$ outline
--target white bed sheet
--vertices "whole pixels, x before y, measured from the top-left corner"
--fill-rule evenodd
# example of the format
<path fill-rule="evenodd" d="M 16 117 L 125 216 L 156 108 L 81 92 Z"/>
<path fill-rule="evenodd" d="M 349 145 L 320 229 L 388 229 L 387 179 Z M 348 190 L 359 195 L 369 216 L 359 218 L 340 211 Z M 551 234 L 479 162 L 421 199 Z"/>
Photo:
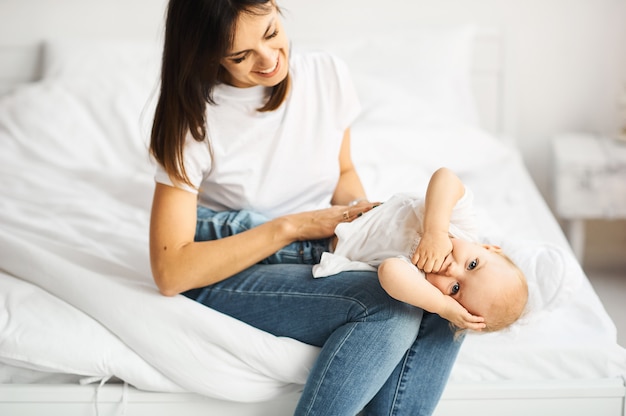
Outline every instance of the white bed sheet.
<path fill-rule="evenodd" d="M 155 84 L 154 72 L 122 72 L 47 78 L 0 100 L 0 363 L 33 371 L 70 374 L 100 378 L 114 376 L 142 389 L 160 391 L 190 391 L 218 398 L 245 401 L 265 400 L 300 388 L 319 350 L 293 340 L 272 336 L 181 297 L 167 298 L 159 295 L 150 276 L 147 247 L 149 209 L 153 184 L 153 168 L 147 156 L 146 137 L 150 108 L 145 106 Z M 530 268 L 537 308 L 511 330 L 489 335 L 468 335 L 452 374 L 452 381 L 497 380 L 530 380 L 619 377 L 626 374 L 626 352 L 616 344 L 615 328 L 569 250 L 557 224 L 530 179 L 517 152 L 477 128 L 431 111 L 428 103 L 406 96 L 406 91 L 378 83 L 367 90 L 371 99 L 380 100 L 376 87 L 385 92 L 386 104 L 369 106 L 353 128 L 353 155 L 371 199 L 383 200 L 396 191 L 423 190 L 431 172 L 441 165 L 454 169 L 475 192 L 487 238 L 513 250 L 513 257 Z M 355 79 L 368 79 L 367 74 L 356 74 Z M 536 270 L 549 270 L 537 279 Z"/>
<path fill-rule="evenodd" d="M 379 136 L 393 138 L 379 141 L 370 133 L 378 127 L 364 119 L 355 126 L 353 134 L 355 158 L 363 168 L 360 173 L 373 198 L 383 200 L 393 193 L 409 189 L 424 190 L 430 173 L 439 166 L 447 166 L 455 170 L 473 191 L 485 240 L 502 246 L 505 251 L 526 273 L 531 291 L 528 312 L 519 322 L 509 329 L 491 334 L 470 333 L 466 338 L 450 378 L 451 382 L 513 380 L 560 380 L 626 376 L 626 351 L 616 343 L 616 329 L 586 277 L 575 259 L 559 226 L 526 170 L 518 152 L 504 145 L 488 134 L 473 127 L 434 122 L 421 125 L 413 120 L 409 123 L 399 120 L 379 126 L 384 133 Z M 381 158 L 388 158 L 389 163 L 376 163 Z M 413 136 L 420 140 L 409 140 Z"/>

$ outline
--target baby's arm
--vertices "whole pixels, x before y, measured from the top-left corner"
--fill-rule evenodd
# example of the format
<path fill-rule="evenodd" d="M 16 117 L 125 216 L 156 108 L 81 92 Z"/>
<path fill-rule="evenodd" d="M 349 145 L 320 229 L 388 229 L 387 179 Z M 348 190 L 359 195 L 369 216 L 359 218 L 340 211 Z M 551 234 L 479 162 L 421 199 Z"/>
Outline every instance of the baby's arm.
<path fill-rule="evenodd" d="M 378 274 L 381 285 L 390 296 L 396 299 L 439 315 L 459 328 L 466 329 L 471 329 L 479 331 L 485 328 L 484 318 L 472 315 L 453 298 L 444 294 L 426 280 L 413 265 L 401 258 L 389 258 L 382 262 L 378 269 Z"/>
<path fill-rule="evenodd" d="M 455 205 L 463 196 L 465 188 L 460 179 L 450 170 L 446 168 L 440 168 L 432 175 L 426 192 L 423 225 L 423 235 L 411 261 L 421 270 L 427 273 L 439 271 L 446 257 L 452 250 L 452 245 L 448 233 L 452 212 Z"/>

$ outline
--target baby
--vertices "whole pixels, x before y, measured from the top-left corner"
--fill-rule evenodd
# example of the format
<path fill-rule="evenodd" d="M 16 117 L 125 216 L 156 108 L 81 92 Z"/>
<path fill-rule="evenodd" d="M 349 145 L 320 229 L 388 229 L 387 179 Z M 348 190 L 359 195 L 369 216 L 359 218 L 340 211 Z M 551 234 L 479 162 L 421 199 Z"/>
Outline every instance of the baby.
<path fill-rule="evenodd" d="M 351 222 L 340 223 L 335 229 L 335 239 L 331 242 L 327 239 L 292 243 L 261 262 L 265 264 L 289 263 L 312 264 L 314 277 L 328 276 L 351 270 L 377 270 L 381 285 L 392 297 L 441 316 L 460 329 L 470 329 L 480 331 L 495 331 L 505 328 L 518 319 L 524 310 L 528 297 L 527 283 L 523 274 L 497 245 L 479 244 L 472 203 L 473 195 L 453 172 L 442 167 L 434 173 L 429 182 L 425 198 L 404 194 L 397 194 L 379 206 L 361 214 Z M 224 238 L 266 222 L 267 218 L 259 213 L 243 210 L 214 212 L 211 220 L 203 222 L 196 232 L 196 240 Z"/>
<path fill-rule="evenodd" d="M 452 171 L 442 168 L 433 173 L 424 199 L 400 193 L 353 221 L 339 224 L 335 229 L 336 238 L 333 252 L 323 252 L 320 263 L 313 267 L 314 277 L 326 276 L 349 270 L 377 270 L 381 285 L 392 297 L 441 316 L 460 329 L 495 331 L 508 327 L 521 316 L 528 298 L 528 289 L 525 277 L 519 268 L 495 245 L 479 244 L 472 205 L 472 194 Z"/>

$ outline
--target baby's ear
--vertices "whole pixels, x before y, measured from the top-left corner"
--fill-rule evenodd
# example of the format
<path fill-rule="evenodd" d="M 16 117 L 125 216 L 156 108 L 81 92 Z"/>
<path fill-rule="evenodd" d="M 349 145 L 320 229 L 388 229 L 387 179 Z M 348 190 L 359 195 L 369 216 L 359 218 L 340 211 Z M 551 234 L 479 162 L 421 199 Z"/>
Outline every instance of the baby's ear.
<path fill-rule="evenodd" d="M 496 245 L 490 244 L 482 244 L 483 247 L 489 251 L 495 252 L 498 253 L 502 252 L 502 251 L 501 247 Z"/>

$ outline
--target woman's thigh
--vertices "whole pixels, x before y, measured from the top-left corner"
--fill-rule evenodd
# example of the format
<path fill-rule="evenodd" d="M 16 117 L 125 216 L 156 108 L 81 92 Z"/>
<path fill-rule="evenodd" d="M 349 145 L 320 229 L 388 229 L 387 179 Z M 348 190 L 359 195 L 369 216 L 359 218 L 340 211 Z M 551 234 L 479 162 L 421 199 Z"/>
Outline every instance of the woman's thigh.
<path fill-rule="evenodd" d="M 291 337 L 313 345 L 321 346 L 340 325 L 351 322 L 394 319 L 396 313 L 406 313 L 408 306 L 393 299 L 382 289 L 374 272 L 346 272 L 333 276 L 316 279 L 312 277 L 311 266 L 295 264 L 282 264 L 278 265 L 256 265 L 232 277 L 208 287 L 187 291 L 185 295 L 210 307 L 275 335 Z"/>

